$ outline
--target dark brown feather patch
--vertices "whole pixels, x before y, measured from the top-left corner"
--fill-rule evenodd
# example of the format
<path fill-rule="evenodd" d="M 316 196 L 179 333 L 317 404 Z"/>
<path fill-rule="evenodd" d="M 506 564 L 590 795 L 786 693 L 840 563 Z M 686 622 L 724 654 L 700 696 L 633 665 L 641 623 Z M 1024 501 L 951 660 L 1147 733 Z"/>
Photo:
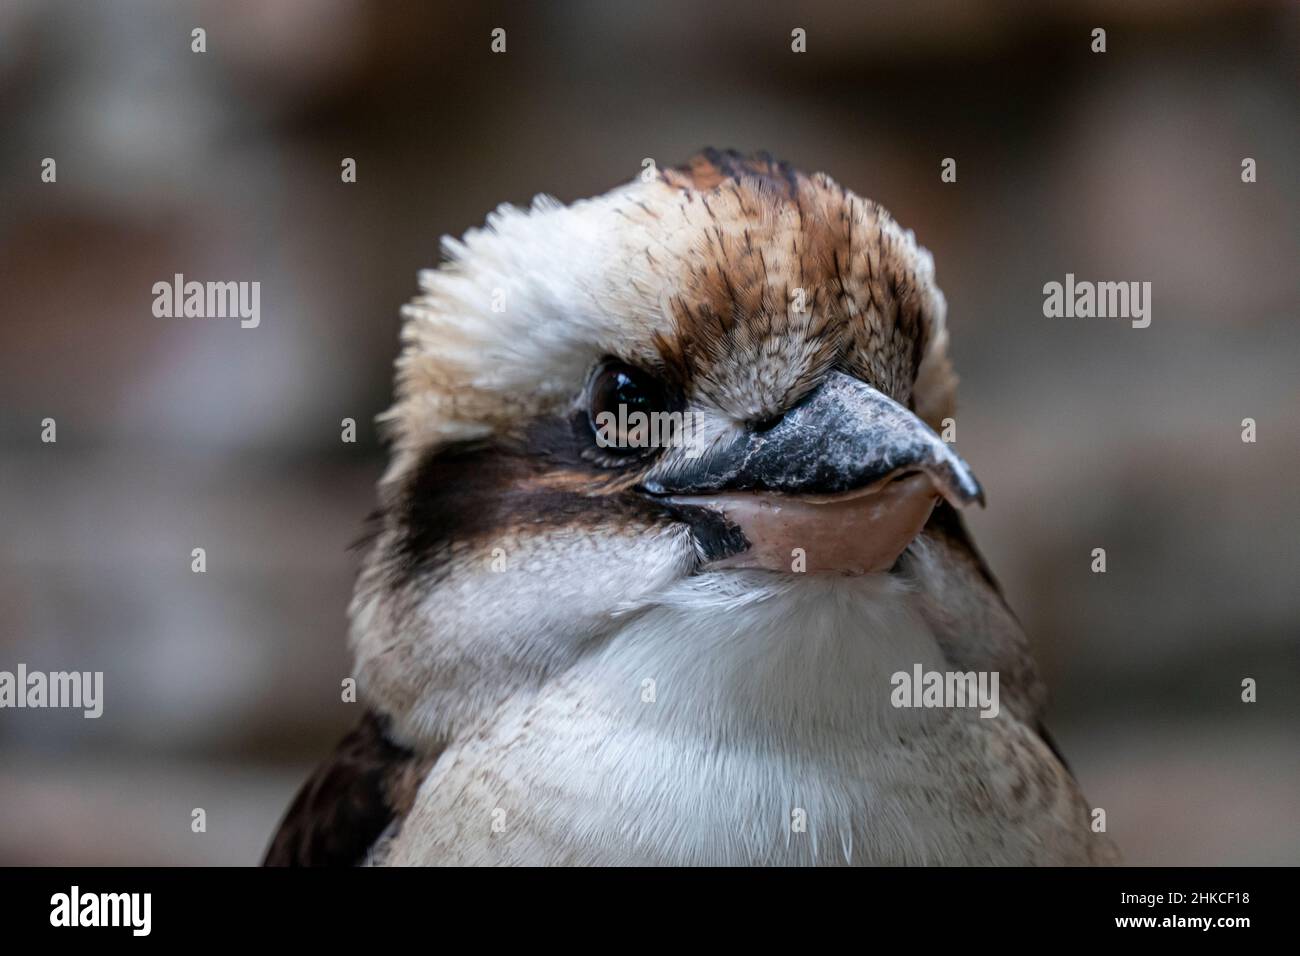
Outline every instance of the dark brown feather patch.
<path fill-rule="evenodd" d="M 368 710 L 358 727 L 345 736 L 331 757 L 306 781 L 285 815 L 264 859 L 264 866 L 353 866 L 363 862 L 366 855 L 392 821 L 403 817 L 411 806 L 420 778 L 437 757 L 416 754 L 387 740 L 385 719 Z"/>

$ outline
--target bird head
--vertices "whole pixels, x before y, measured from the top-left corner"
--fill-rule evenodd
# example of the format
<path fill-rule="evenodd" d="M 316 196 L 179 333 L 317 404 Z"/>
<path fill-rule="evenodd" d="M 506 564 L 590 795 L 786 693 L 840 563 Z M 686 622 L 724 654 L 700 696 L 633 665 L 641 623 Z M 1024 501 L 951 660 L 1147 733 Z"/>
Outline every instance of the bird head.
<path fill-rule="evenodd" d="M 382 484 L 376 533 L 354 598 L 352 639 L 366 693 L 380 701 L 404 736 L 443 735 L 508 694 L 562 673 L 567 664 L 616 636 L 617 622 L 689 578 L 886 574 L 924 526 L 940 498 L 962 506 L 983 497 L 972 472 L 932 430 L 953 411 L 955 379 L 946 354 L 945 301 L 934 281 L 932 258 L 885 210 L 819 174 L 807 176 L 778 161 L 708 150 L 680 168 L 654 172 L 596 198 L 566 206 L 543 196 L 527 211 L 503 205 L 461 240 L 444 239 L 445 264 L 420 275 L 421 295 L 405 308 L 394 407 L 384 415 L 393 450 Z"/>

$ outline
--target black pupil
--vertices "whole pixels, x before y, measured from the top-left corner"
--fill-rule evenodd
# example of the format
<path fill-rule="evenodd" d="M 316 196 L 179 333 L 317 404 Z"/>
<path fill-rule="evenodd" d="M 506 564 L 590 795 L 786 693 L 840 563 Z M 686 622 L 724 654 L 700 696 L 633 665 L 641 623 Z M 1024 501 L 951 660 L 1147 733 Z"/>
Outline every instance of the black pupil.
<path fill-rule="evenodd" d="M 617 413 L 620 406 L 625 407 L 627 414 L 639 411 L 649 414 L 662 408 L 662 397 L 655 382 L 639 371 L 628 366 L 619 366 L 603 370 L 593 391 L 592 414 L 607 411 Z"/>
<path fill-rule="evenodd" d="M 627 406 L 629 412 L 634 410 L 651 411 L 650 397 L 632 377 L 620 370 L 612 373 L 611 397 L 613 406 L 623 405 Z"/>
<path fill-rule="evenodd" d="M 645 422 L 641 423 L 641 439 L 637 437 L 637 420 L 627 421 L 629 417 L 639 412 L 648 417 L 665 410 L 666 394 L 657 381 L 639 370 L 619 362 L 599 370 L 592 389 L 589 414 L 594 432 L 613 441 L 601 443 L 606 453 L 621 454 L 637 453 L 646 451 L 644 439 Z M 611 427 L 607 421 L 602 432 L 600 417 L 604 412 L 618 419 L 619 425 Z M 625 421 L 634 434 L 629 435 L 621 430 Z"/>

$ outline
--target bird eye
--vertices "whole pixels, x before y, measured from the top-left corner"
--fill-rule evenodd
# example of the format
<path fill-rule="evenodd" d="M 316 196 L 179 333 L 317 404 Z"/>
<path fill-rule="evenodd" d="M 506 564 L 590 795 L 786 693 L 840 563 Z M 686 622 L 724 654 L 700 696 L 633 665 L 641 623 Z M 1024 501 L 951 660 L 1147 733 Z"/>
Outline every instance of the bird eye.
<path fill-rule="evenodd" d="M 607 361 L 594 372 L 588 392 L 588 417 L 597 445 L 605 453 L 618 456 L 643 454 L 661 443 L 656 439 L 663 434 L 661 415 L 668 410 L 669 401 L 667 391 L 661 383 L 648 374 L 623 362 Z"/>

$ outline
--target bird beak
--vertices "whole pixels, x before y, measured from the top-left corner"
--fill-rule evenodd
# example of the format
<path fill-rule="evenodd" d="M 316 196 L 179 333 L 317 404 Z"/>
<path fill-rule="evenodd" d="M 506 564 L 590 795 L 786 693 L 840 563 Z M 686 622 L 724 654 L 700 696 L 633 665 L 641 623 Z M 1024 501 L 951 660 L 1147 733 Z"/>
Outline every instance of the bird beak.
<path fill-rule="evenodd" d="M 677 507 L 698 507 L 721 513 L 743 533 L 749 547 L 717 562 L 714 566 L 859 573 L 888 570 L 922 529 L 940 496 L 959 506 L 983 501 L 983 491 L 968 466 L 918 416 L 876 389 L 844 373 L 832 372 L 824 382 L 771 428 L 724 437 L 697 458 L 677 457 L 649 471 L 641 488 Z"/>

